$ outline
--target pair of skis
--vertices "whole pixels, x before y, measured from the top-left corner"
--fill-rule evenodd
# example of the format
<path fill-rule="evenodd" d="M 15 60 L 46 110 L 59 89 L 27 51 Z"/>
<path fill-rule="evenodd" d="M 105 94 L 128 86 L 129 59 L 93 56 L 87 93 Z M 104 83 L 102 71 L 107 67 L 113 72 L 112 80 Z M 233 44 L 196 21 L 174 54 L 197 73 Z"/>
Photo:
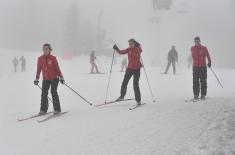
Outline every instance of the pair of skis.
<path fill-rule="evenodd" d="M 100 107 L 111 104 L 121 102 L 135 100 L 133 99 L 129 98 L 131 99 L 117 100 L 111 101 L 103 103 L 104 104 L 95 105 L 95 107 Z M 142 103 L 138 105 L 136 105 L 133 107 L 129 108 L 129 110 L 133 110 L 139 107 L 141 107 L 141 106 L 146 104 L 147 103 Z"/>
<path fill-rule="evenodd" d="M 52 113 L 54 112 L 49 112 L 45 114 L 41 115 L 38 114 L 27 117 L 26 118 L 18 119 L 16 120 L 20 122 L 32 119 L 45 116 L 48 116 L 44 118 L 37 121 L 38 123 L 42 123 L 47 121 L 61 116 L 69 112 L 67 110 L 66 112 L 62 112 L 57 114 Z M 106 102 L 102 104 L 96 105 L 95 106 L 95 107 L 99 107 L 115 103 L 119 102 L 130 101 L 135 99 L 123 99 L 125 100 L 116 101 L 116 100 L 114 101 Z M 133 110 L 142 106 L 146 104 L 147 103 L 141 103 L 143 104 L 136 105 L 130 108 L 129 109 L 129 110 Z"/>
<path fill-rule="evenodd" d="M 20 122 L 24 121 L 40 117 L 44 116 L 48 116 L 44 118 L 37 121 L 38 123 L 42 123 L 52 119 L 63 115 L 69 112 L 67 110 L 66 112 L 62 112 L 57 114 L 52 113 L 54 112 L 49 112 L 45 114 L 39 115 L 40 114 L 33 115 L 22 119 L 18 119 L 16 120 Z"/>
<path fill-rule="evenodd" d="M 205 101 L 207 99 L 203 99 L 197 98 L 199 99 L 193 99 L 185 100 L 186 103 L 191 103 L 189 102 L 197 103 L 195 102 Z"/>

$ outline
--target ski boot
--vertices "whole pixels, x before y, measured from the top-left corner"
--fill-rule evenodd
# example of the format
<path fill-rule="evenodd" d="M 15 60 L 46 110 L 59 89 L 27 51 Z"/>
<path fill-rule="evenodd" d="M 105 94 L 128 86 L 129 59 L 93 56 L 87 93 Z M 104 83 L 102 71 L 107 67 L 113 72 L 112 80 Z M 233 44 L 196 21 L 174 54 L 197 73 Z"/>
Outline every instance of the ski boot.
<path fill-rule="evenodd" d="M 41 110 L 38 114 L 39 116 L 44 115 L 48 112 L 42 111 Z"/>
<path fill-rule="evenodd" d="M 194 98 L 194 100 L 199 100 L 199 96 L 195 95 Z"/>
<path fill-rule="evenodd" d="M 201 100 L 205 100 L 205 96 L 203 95 L 201 95 Z"/>
<path fill-rule="evenodd" d="M 124 99 L 124 97 L 120 96 L 119 98 L 115 100 L 117 102 L 125 100 Z"/>
<path fill-rule="evenodd" d="M 52 113 L 55 115 L 61 113 L 61 111 L 56 110 Z"/>

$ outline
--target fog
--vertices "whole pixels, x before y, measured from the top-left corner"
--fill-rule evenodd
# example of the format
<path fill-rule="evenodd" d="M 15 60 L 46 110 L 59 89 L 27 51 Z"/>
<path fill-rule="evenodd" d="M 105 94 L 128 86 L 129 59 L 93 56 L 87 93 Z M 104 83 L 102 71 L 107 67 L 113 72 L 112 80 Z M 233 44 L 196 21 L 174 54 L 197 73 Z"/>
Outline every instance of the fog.
<path fill-rule="evenodd" d="M 76 55 L 87 54 L 94 48 L 99 54 L 112 55 L 112 45 L 116 42 L 122 49 L 128 46 L 128 39 L 134 38 L 141 43 L 144 51 L 143 56 L 146 62 L 162 65 L 166 59 L 166 55 L 172 45 L 175 45 L 180 57 L 181 64 L 186 64 L 186 59 L 190 53 L 190 49 L 193 44 L 193 37 L 200 36 L 203 44 L 207 46 L 212 57 L 212 64 L 217 67 L 224 68 L 235 68 L 235 61 L 233 61 L 235 54 L 233 44 L 235 40 L 235 4 L 234 0 L 172 0 L 172 4 L 169 10 L 154 10 L 152 4 L 152 0 L 100 0 L 96 1 L 92 0 L 49 0 L 45 1 L 33 0 L 0 0 L 0 47 L 8 49 L 31 51 L 40 51 L 42 44 L 47 42 L 52 44 L 55 53 L 62 54 L 66 51 L 70 51 Z"/>

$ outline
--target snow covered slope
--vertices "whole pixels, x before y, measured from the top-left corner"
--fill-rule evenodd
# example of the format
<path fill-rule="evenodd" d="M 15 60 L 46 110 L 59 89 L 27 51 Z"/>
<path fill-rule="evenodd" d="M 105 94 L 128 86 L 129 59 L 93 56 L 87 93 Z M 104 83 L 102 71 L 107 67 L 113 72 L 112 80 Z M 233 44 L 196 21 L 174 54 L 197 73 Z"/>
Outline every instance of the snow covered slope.
<path fill-rule="evenodd" d="M 233 81 L 235 77 L 235 70 L 219 70 L 215 69 L 224 84 L 224 89 L 221 89 L 210 71 L 208 69 L 208 100 L 203 102 L 191 103 L 185 103 L 185 99 L 190 99 L 192 96 L 192 81 L 191 70 L 184 69 L 180 69 L 176 76 L 170 75 L 160 75 L 160 68 L 152 68 L 146 63 L 146 67 L 148 74 L 157 103 L 152 103 L 151 98 L 143 70 L 140 83 L 143 101 L 149 103 L 133 111 L 127 109 L 135 104 L 134 100 L 124 103 L 109 105 L 102 107 L 91 107 L 72 92 L 64 86 L 60 85 L 58 90 L 60 95 L 62 110 L 70 113 L 58 118 L 42 123 L 37 123 L 38 118 L 23 122 L 17 122 L 17 118 L 25 117 L 38 112 L 40 103 L 40 90 L 32 84 L 35 77 L 36 65 L 37 56 L 41 53 L 33 53 L 9 52 L 6 54 L 1 53 L 1 62 L 5 65 L 1 67 L 1 74 L 0 78 L 1 82 L 0 123 L 0 155 L 65 155 L 159 155 L 184 154 L 188 155 L 209 154 L 222 154 L 231 155 L 235 153 L 235 123 L 234 119 L 235 113 L 235 84 Z M 108 74 L 96 75 L 87 74 L 90 68 L 89 58 L 84 56 L 70 60 L 63 60 L 59 58 L 59 63 L 66 80 L 67 84 L 76 90 L 82 95 L 95 104 L 99 104 L 104 102 L 106 88 L 111 59 L 103 57 L 99 58 L 99 63 L 103 72 Z M 119 95 L 120 87 L 124 73 L 119 72 L 120 66 L 114 66 L 111 78 L 111 84 L 109 96 L 109 100 L 116 99 Z M 8 69 L 12 69 L 11 59 L 16 55 L 25 55 L 28 61 L 27 73 L 13 73 Z M 132 83 L 130 81 L 127 96 L 127 98 L 133 97 Z"/>

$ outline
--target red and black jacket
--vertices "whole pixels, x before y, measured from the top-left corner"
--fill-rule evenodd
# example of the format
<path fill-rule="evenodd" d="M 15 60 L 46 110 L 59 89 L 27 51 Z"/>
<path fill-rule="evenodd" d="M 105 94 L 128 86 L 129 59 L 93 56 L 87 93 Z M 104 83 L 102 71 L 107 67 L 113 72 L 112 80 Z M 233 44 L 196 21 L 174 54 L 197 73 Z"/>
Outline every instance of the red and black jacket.
<path fill-rule="evenodd" d="M 211 63 L 211 59 L 208 51 L 206 47 L 201 45 L 196 45 L 198 46 L 194 46 L 191 48 L 191 52 L 193 60 L 193 67 L 206 67 L 206 57 L 208 61 L 210 63 Z"/>
<path fill-rule="evenodd" d="M 38 58 L 37 68 L 36 79 L 39 80 L 41 71 L 42 71 L 43 76 L 43 80 L 51 80 L 56 79 L 60 77 L 64 77 L 63 76 L 60 70 L 57 60 L 55 56 L 51 55 L 45 56 L 47 55 L 43 55 Z"/>
<path fill-rule="evenodd" d="M 120 54 L 128 54 L 128 66 L 127 68 L 135 70 L 140 69 L 142 67 L 141 60 L 141 55 L 142 51 L 141 47 L 137 47 L 133 48 L 128 48 L 124 50 L 122 50 L 116 51 Z"/>

